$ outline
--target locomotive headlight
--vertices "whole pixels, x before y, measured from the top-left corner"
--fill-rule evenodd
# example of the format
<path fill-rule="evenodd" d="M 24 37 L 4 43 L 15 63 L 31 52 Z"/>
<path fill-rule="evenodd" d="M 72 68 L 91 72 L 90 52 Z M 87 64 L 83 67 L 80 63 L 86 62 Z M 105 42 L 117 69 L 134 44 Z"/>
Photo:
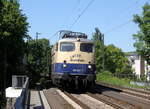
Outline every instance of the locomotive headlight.
<path fill-rule="evenodd" d="M 66 68 L 68 66 L 65 64 L 63 64 L 63 67 Z"/>
<path fill-rule="evenodd" d="M 88 68 L 91 69 L 93 67 L 90 65 L 88 65 Z"/>
<path fill-rule="evenodd" d="M 80 41 L 80 38 L 75 39 L 78 41 Z"/>

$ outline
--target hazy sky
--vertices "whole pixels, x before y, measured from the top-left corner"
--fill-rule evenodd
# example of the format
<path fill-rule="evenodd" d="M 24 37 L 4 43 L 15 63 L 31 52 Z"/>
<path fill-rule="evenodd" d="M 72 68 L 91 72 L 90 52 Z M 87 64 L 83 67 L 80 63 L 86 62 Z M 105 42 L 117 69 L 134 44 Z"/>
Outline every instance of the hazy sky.
<path fill-rule="evenodd" d="M 133 19 L 133 14 L 141 14 L 142 10 L 142 7 L 145 3 L 146 2 L 150 3 L 150 0 L 94 0 L 93 2 L 82 15 L 72 28 L 70 28 L 73 23 L 77 18 L 83 11 L 87 6 L 91 0 L 20 0 L 20 2 L 21 8 L 28 18 L 28 21 L 31 27 L 29 29 L 29 35 L 31 35 L 33 39 L 34 37 L 35 39 L 35 33 L 38 32 L 42 34 L 38 36 L 40 37 L 38 38 L 45 38 L 50 39 L 51 43 L 53 44 L 58 40 L 58 36 L 53 36 L 57 31 L 62 30 L 69 30 L 67 29 L 74 31 L 83 32 L 89 35 L 89 39 L 94 31 L 94 27 L 98 27 L 103 34 L 104 32 L 105 38 L 105 43 L 106 45 L 110 44 L 114 44 L 116 46 L 120 48 L 124 51 L 134 51 L 135 49 L 133 46 L 134 41 L 131 35 L 135 33 L 139 30 L 137 26 L 134 22 L 130 21 Z"/>

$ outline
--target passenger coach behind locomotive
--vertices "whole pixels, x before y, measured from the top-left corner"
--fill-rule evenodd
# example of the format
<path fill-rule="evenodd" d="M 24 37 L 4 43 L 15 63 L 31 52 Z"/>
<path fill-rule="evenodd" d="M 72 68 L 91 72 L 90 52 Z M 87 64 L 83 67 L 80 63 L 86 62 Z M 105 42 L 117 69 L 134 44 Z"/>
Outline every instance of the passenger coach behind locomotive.
<path fill-rule="evenodd" d="M 93 41 L 87 39 L 87 35 L 86 35 L 83 33 L 68 31 L 67 31 L 61 30 L 63 31 L 60 31 L 61 40 L 58 41 L 54 46 L 52 50 L 52 72 L 51 77 L 53 84 L 61 86 L 70 86 L 83 87 L 83 86 L 86 88 L 91 86 L 95 81 L 96 76 L 95 75 L 95 71 L 94 52 L 94 46 Z"/>

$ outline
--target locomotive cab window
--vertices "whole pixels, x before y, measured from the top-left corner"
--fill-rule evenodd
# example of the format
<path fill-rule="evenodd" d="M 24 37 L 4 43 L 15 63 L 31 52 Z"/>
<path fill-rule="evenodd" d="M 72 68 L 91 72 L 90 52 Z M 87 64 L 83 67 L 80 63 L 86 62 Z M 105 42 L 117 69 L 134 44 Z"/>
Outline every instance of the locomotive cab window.
<path fill-rule="evenodd" d="M 62 42 L 60 45 L 60 51 L 74 51 L 75 49 L 75 44 L 71 42 Z"/>
<path fill-rule="evenodd" d="M 80 46 L 80 51 L 85 52 L 93 52 L 94 50 L 93 51 L 94 48 L 92 43 L 81 43 Z"/>

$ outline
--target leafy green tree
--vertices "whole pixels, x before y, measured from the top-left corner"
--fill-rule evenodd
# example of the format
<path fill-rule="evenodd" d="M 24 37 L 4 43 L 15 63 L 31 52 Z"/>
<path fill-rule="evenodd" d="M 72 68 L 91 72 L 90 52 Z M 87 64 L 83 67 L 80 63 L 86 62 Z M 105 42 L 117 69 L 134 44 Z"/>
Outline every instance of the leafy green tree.
<path fill-rule="evenodd" d="M 125 56 L 125 55 L 122 51 L 122 50 L 118 48 L 113 45 L 111 45 L 105 46 L 104 43 L 104 36 L 97 27 L 96 29 L 95 27 L 95 32 L 93 36 L 93 39 L 95 43 L 95 54 L 96 66 L 97 72 L 100 72 L 107 71 L 111 72 L 115 74 L 131 74 L 132 72 L 130 64 L 129 66 L 129 62 L 128 60 Z"/>
<path fill-rule="evenodd" d="M 130 67 L 128 59 L 124 56 L 126 55 L 122 52 L 122 50 L 118 48 L 113 45 L 109 45 L 106 47 L 105 56 L 105 64 L 106 70 L 107 70 L 113 73 L 118 74 L 130 74 L 132 73 L 131 66 Z"/>
<path fill-rule="evenodd" d="M 95 43 L 95 56 L 96 66 L 97 72 L 102 72 L 100 71 L 104 70 L 104 52 L 105 54 L 104 49 L 105 49 L 104 42 L 104 36 L 97 27 L 96 29 L 95 27 L 95 32 L 93 36 L 93 39 Z"/>
<path fill-rule="evenodd" d="M 27 62 L 27 70 L 29 75 L 30 73 L 30 77 L 31 76 L 33 81 L 31 82 L 35 83 L 40 81 L 41 75 L 44 76 L 48 75 L 48 74 L 50 71 L 51 52 L 51 48 L 49 42 L 49 40 L 45 39 L 40 39 L 36 40 L 31 40 L 27 41 L 28 47 L 27 60 L 28 64 Z"/>
<path fill-rule="evenodd" d="M 22 12 L 19 8 L 19 3 L 15 0 L 0 0 L 0 69 L 1 73 L 0 78 L 0 89 L 3 90 L 10 85 L 11 85 L 11 78 L 12 74 L 20 74 L 21 72 L 22 61 L 24 55 L 25 49 L 24 51 L 25 45 L 24 39 L 27 37 L 28 27 L 27 18 Z"/>
<path fill-rule="evenodd" d="M 141 15 L 134 15 L 134 17 L 133 21 L 137 24 L 138 24 L 139 29 L 141 29 L 136 33 L 138 34 L 134 34 L 133 37 L 134 38 L 136 42 L 135 41 L 134 45 L 136 48 L 138 53 L 144 57 L 148 62 L 150 65 L 150 6 L 147 2 L 143 7 L 143 11 Z"/>

